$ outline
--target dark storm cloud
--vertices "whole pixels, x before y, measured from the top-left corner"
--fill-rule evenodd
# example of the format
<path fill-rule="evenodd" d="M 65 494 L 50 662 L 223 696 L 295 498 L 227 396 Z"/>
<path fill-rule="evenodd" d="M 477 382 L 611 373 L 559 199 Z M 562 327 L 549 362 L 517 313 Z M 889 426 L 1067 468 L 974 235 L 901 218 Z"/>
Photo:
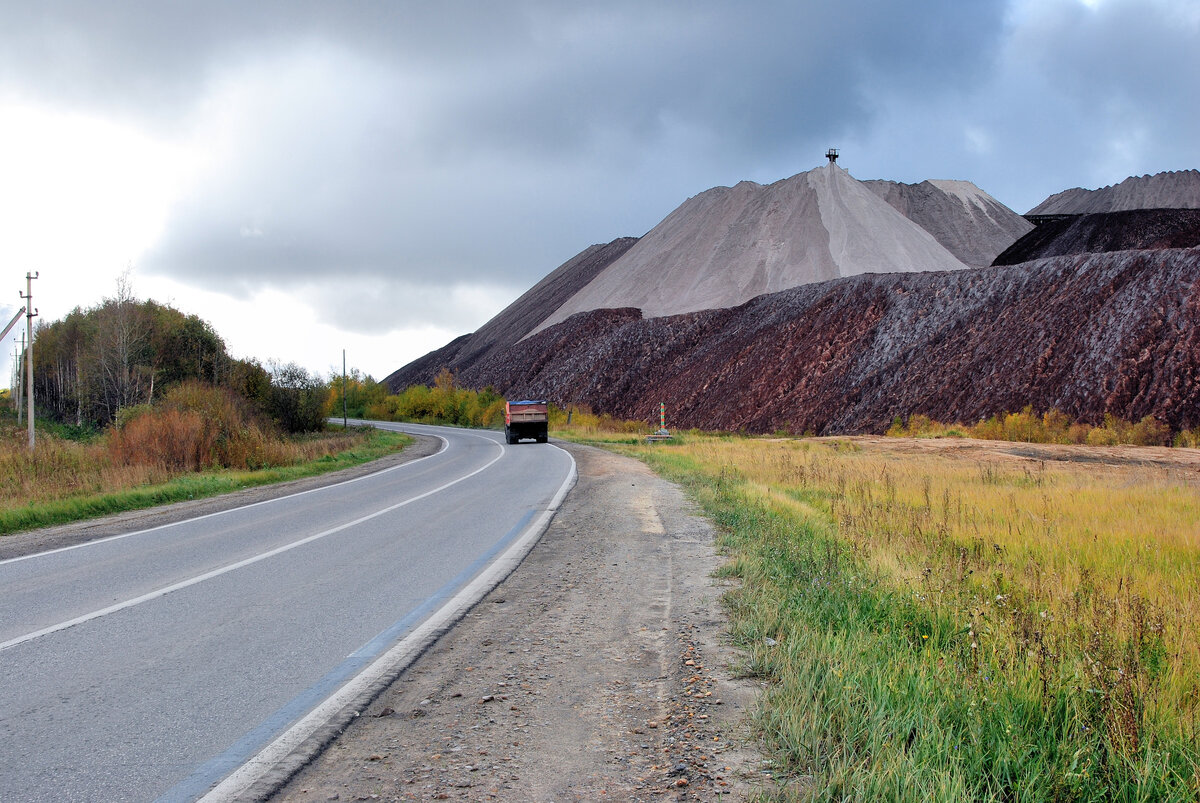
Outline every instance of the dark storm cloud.
<path fill-rule="evenodd" d="M 716 184 L 774 180 L 817 165 L 827 145 L 855 144 L 859 178 L 967 178 L 1011 204 L 1018 197 L 1032 205 L 1073 175 L 1082 184 L 1116 164 L 1126 144 L 1144 141 L 1194 160 L 1196 146 L 1176 144 L 1195 126 L 1196 18 L 1191 3 L 1108 1 L 1090 9 L 1073 0 L 993 2 L 858 0 L 840 2 L 340 3 L 281 1 L 247 3 L 12 3 L 0 5 L 0 92 L 125 116 L 204 154 L 194 180 L 170 214 L 165 234 L 144 268 L 214 288 L 295 285 L 352 277 L 371 300 L 407 289 L 491 282 L 517 292 L 590 243 L 646 231 L 685 198 Z"/>
<path fill-rule="evenodd" d="M 121 2 L 3 0 L 0 4 L 0 83 L 28 88 L 41 97 L 86 108 L 119 109 L 138 116 L 174 115 L 193 102 L 211 70 L 222 62 L 250 60 L 260 51 L 317 40 L 342 42 L 358 51 L 396 59 L 488 57 L 490 40 L 508 35 L 514 15 L 492 2 L 472 5 L 363 2 L 330 3 L 323 0 L 213 0 L 163 3 Z M 476 24 L 463 25 L 468 17 Z"/>
<path fill-rule="evenodd" d="M 525 285 L 591 241 L 642 233 L 683 198 L 716 182 L 740 180 L 748 169 L 782 162 L 789 173 L 811 166 L 829 132 L 865 124 L 872 118 L 858 85 L 870 76 L 946 86 L 969 81 L 981 72 L 998 33 L 1000 5 L 933 3 L 919 16 L 890 3 L 859 0 L 838 7 L 759 4 L 752 15 L 724 3 L 610 4 L 596 9 L 552 3 L 515 5 L 501 17 L 478 18 L 459 5 L 400 24 L 391 15 L 378 26 L 340 24 L 294 50 L 291 36 L 275 33 L 266 75 L 254 78 L 255 62 L 211 68 L 206 89 L 212 93 L 216 74 L 261 88 L 241 112 L 249 123 L 229 161 L 204 178 L 177 211 L 151 269 L 223 281 L 271 282 L 334 273 L 357 276 L 388 275 L 414 281 L 507 279 Z M 810 151 L 800 163 L 790 162 L 801 143 Z M 380 30 L 398 36 L 390 51 Z M 292 31 L 314 36 L 311 24 Z"/>
<path fill-rule="evenodd" d="M 870 126 L 849 133 L 842 141 L 849 158 L 844 159 L 857 177 L 917 181 L 926 178 L 969 179 L 1019 212 L 1025 212 L 1051 194 L 1076 186 L 1091 188 L 1117 183 L 1129 176 L 1200 167 L 1200 141 L 1190 133 L 1200 129 L 1200 52 L 1193 44 L 1200 39 L 1200 4 L 1189 0 L 1014 0 L 1004 20 L 1002 42 L 984 73 L 939 92 L 930 92 L 926 84 L 864 83 L 877 116 Z"/>
<path fill-rule="evenodd" d="M 635 141 L 651 141 L 663 135 L 668 124 L 704 129 L 733 153 L 760 155 L 786 146 L 804 133 L 821 133 L 870 117 L 858 85 L 869 76 L 907 83 L 950 85 L 967 83 L 980 73 L 996 43 L 1001 15 L 1000 4 L 973 3 L 968 13 L 960 2 L 927 3 L 920 14 L 891 2 L 842 2 L 836 10 L 826 4 L 778 3 L 734 7 L 729 3 L 605 6 L 604 11 L 551 13 L 531 27 L 527 45 L 508 54 L 507 69 L 486 65 L 446 97 L 447 143 L 550 155 L 587 149 L 590 138 L 618 129 Z M 457 125 L 470 119 L 476 127 Z"/>
<path fill-rule="evenodd" d="M 829 133 L 867 124 L 872 114 L 858 85 L 871 76 L 916 83 L 959 84 L 980 72 L 997 41 L 1000 3 L 931 2 L 919 13 L 886 0 L 852 0 L 837 5 L 787 2 L 735 5 L 722 2 L 563 4 L 558 2 L 409 4 L 252 3 L 142 4 L 15 4 L 5 8 L 0 62 L 4 83 L 34 95 L 145 118 L 162 129 L 191 133 L 211 155 L 185 198 L 172 211 L 165 236 L 146 268 L 215 287 L 296 282 L 327 276 L 386 277 L 426 283 L 503 279 L 520 288 L 593 241 L 643 232 L 689 194 L 754 172 L 811 167 Z"/>
<path fill-rule="evenodd" d="M 1200 3 L 1153 0 L 1113 0 L 1091 9 L 1065 5 L 1041 10 L 1013 45 L 1013 51 L 1029 63 L 1046 85 L 1039 99 L 1045 111 L 1042 131 L 1032 131 L 1058 157 L 1046 169 L 1068 181 L 1067 186 L 1117 183 L 1128 175 L 1198 167 L 1195 132 L 1200 130 L 1200 93 L 1196 84 L 1200 73 Z M 1061 158 L 1068 148 L 1072 157 Z"/>
<path fill-rule="evenodd" d="M 997 186 L 1008 184 L 1014 206 L 1023 212 L 1054 192 L 1077 186 L 1091 188 L 1118 183 L 1128 176 L 1200 167 L 1200 152 L 1194 132 L 1200 129 L 1200 52 L 1194 45 L 1200 37 L 1200 5 L 1188 0 L 1109 0 L 1092 8 L 1068 2 L 1033 7 L 1008 46 L 1005 58 L 1009 66 L 1006 102 L 996 104 L 997 158 L 1021 168 L 998 178 Z"/>

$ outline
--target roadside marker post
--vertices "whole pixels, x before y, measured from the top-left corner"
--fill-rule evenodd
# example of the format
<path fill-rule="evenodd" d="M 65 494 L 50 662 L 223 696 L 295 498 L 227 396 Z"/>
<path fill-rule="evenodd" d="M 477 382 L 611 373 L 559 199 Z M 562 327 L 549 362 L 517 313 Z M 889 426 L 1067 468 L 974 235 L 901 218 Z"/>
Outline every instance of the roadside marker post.
<path fill-rule="evenodd" d="M 660 403 L 660 428 L 654 433 L 647 436 L 647 441 L 652 442 L 670 440 L 672 436 L 665 425 L 665 403 Z"/>

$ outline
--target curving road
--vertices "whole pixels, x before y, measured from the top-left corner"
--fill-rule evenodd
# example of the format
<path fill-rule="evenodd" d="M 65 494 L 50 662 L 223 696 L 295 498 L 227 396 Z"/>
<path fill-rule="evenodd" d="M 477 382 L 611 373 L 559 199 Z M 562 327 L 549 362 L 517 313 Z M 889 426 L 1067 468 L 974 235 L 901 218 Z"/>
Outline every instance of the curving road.
<path fill-rule="evenodd" d="M 456 594 L 458 603 L 494 580 L 496 558 L 519 560 L 574 480 L 574 461 L 554 445 L 504 446 L 501 433 L 391 424 L 382 426 L 441 438 L 445 446 L 434 455 L 340 484 L 92 543 L 0 562 L 0 801 L 194 800 L 266 749 L 284 750 L 302 722 L 316 722 L 339 702 L 322 702 L 398 656 L 420 628 L 427 629 Z"/>

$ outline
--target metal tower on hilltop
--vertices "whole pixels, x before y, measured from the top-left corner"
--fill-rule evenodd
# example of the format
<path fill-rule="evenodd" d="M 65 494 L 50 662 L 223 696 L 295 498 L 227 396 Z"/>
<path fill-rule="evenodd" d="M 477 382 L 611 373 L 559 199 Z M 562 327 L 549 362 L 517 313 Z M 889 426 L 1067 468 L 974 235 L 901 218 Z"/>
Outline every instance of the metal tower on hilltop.
<path fill-rule="evenodd" d="M 839 153 L 838 149 L 834 148 L 829 148 L 825 155 L 829 160 L 829 164 L 836 164 Z"/>

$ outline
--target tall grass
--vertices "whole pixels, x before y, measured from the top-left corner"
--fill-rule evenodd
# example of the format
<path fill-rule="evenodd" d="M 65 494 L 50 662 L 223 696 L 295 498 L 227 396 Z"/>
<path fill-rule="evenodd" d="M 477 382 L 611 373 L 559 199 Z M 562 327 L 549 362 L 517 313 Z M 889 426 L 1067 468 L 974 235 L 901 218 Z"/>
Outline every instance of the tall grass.
<path fill-rule="evenodd" d="M 618 447 L 685 485 L 719 526 L 730 562 L 723 572 L 743 582 L 726 596 L 734 640 L 746 649 L 745 672 L 768 681 L 758 720 L 765 740 L 789 775 L 815 779 L 797 787 L 796 797 L 821 800 L 1196 800 L 1200 795 L 1200 639 L 1200 493 L 1180 477 L 1131 468 L 990 463 L 937 454 L 909 456 L 874 451 L 851 441 L 828 443 L 691 436 L 684 444 Z"/>
<path fill-rule="evenodd" d="M 1060 411 L 1054 410 L 1039 414 L 1028 406 L 1021 411 L 996 414 L 975 424 L 947 424 L 936 421 L 925 415 L 915 414 L 905 419 L 897 416 L 886 434 L 895 437 L 961 437 L 1022 442 L 1103 446 L 1123 444 L 1145 446 L 1163 446 L 1196 447 L 1200 442 L 1200 428 L 1172 433 L 1167 425 L 1152 416 L 1146 416 L 1136 422 L 1123 420 L 1106 413 L 1102 425 L 1096 426 L 1076 421 Z"/>
<path fill-rule="evenodd" d="M 370 429 L 278 436 L 260 428 L 226 391 L 204 386 L 184 386 L 173 390 L 164 403 L 153 408 L 130 408 L 108 432 L 79 439 L 62 438 L 49 431 L 39 431 L 35 455 L 29 454 L 24 433 L 9 422 L 0 423 L 0 534 L 176 501 L 204 497 L 252 486 L 309 476 L 362 463 L 397 450 L 410 440 L 406 436 Z"/>

